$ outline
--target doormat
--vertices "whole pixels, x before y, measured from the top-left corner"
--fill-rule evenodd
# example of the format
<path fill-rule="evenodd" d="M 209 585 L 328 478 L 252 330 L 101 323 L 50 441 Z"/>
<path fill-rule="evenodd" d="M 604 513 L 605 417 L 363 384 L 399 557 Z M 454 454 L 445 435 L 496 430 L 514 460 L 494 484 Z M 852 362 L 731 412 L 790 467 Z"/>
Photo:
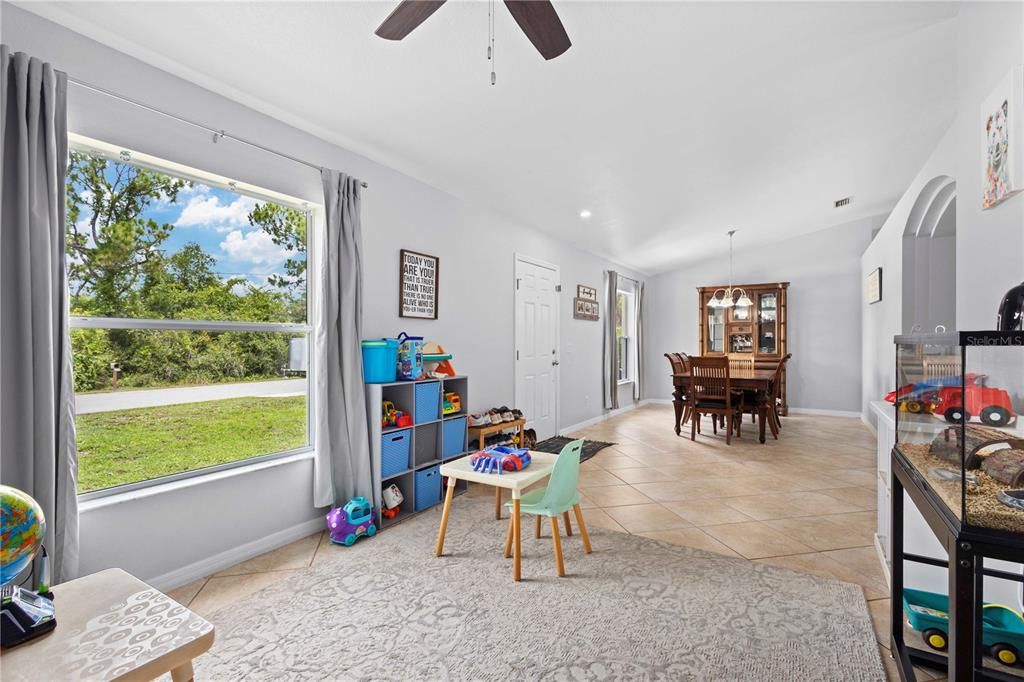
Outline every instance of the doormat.
<path fill-rule="evenodd" d="M 558 436 L 539 442 L 531 448 L 532 450 L 557 454 L 561 452 L 565 445 L 576 439 Z M 615 443 L 590 440 L 584 440 L 584 444 L 581 452 L 580 461 L 582 462 L 588 460 L 604 448 L 614 445 Z"/>

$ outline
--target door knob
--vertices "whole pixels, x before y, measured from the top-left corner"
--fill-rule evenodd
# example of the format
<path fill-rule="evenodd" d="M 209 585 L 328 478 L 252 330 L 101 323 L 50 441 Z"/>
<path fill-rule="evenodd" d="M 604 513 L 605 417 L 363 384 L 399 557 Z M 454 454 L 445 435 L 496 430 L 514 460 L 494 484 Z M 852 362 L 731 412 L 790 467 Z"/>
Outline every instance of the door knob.
<path fill-rule="evenodd" d="M 557 366 L 560 364 L 559 361 L 556 360 L 551 362 L 552 366 Z"/>

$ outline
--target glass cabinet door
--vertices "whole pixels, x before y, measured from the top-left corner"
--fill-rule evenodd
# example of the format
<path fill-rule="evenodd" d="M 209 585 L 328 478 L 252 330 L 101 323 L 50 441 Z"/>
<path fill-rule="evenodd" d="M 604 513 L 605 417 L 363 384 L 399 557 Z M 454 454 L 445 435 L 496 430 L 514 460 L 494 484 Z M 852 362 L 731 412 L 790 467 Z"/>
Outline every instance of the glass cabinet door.
<path fill-rule="evenodd" d="M 723 308 L 717 308 L 707 307 L 708 341 L 707 347 L 709 352 L 716 353 L 720 353 L 724 351 L 725 322 L 725 312 Z"/>
<path fill-rule="evenodd" d="M 777 326 L 777 292 L 759 294 L 757 303 L 758 317 L 757 324 L 758 352 L 762 354 L 774 354 L 778 353 Z"/>

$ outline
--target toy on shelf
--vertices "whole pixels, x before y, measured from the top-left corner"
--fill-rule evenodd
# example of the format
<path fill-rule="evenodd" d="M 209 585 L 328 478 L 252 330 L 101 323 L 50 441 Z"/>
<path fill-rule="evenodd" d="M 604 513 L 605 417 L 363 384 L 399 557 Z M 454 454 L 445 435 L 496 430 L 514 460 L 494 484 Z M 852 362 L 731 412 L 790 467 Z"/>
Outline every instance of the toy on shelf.
<path fill-rule="evenodd" d="M 362 496 L 353 498 L 342 507 L 332 509 L 326 516 L 327 524 L 330 534 L 330 542 L 350 546 L 360 537 L 364 536 L 373 537 L 377 531 L 374 521 L 374 510 L 369 500 Z"/>
<path fill-rule="evenodd" d="M 447 416 L 461 412 L 461 398 L 456 392 L 445 392 L 442 409 L 442 415 Z"/>
<path fill-rule="evenodd" d="M 1024 649 L 1024 617 L 1019 613 L 1001 604 L 985 603 L 982 607 L 982 644 L 996 660 L 1007 666 L 1016 666 Z M 903 608 L 910 627 L 921 633 L 925 643 L 935 650 L 944 651 L 948 646 L 949 601 L 946 595 L 915 589 L 903 588 Z"/>
<path fill-rule="evenodd" d="M 424 345 L 422 358 L 425 365 L 429 363 L 433 365 L 427 369 L 426 374 L 432 378 L 451 377 L 456 376 L 456 372 L 451 362 L 452 354 L 445 351 L 443 347 L 438 343 L 428 342 Z"/>
<path fill-rule="evenodd" d="M 530 465 L 532 459 L 528 450 L 520 448 L 512 448 L 504 446 L 491 446 L 470 456 L 470 462 L 473 466 L 474 471 L 482 473 L 494 473 L 500 475 L 503 471 L 521 471 Z"/>
<path fill-rule="evenodd" d="M 961 391 L 959 377 L 939 377 L 922 383 L 905 385 L 885 396 L 885 400 L 896 405 L 902 411 L 912 413 L 940 414 L 950 423 L 969 422 L 975 415 L 985 424 L 991 426 L 1007 426 L 1017 418 L 1008 391 L 987 386 L 987 374 L 964 374 L 964 385 Z"/>
<path fill-rule="evenodd" d="M 401 504 L 404 500 L 404 496 L 396 484 L 392 484 L 382 490 L 382 516 L 389 519 L 395 518 L 399 513 Z"/>
<path fill-rule="evenodd" d="M 422 336 L 411 336 L 403 332 L 397 337 L 399 342 L 398 357 L 398 376 L 400 380 L 417 381 L 425 378 L 423 352 L 424 342 Z"/>
<path fill-rule="evenodd" d="M 382 418 L 381 422 L 382 428 L 397 427 L 405 428 L 404 427 L 413 426 L 412 417 L 406 413 L 397 409 L 395 405 L 392 401 L 384 400 L 382 403 Z"/>

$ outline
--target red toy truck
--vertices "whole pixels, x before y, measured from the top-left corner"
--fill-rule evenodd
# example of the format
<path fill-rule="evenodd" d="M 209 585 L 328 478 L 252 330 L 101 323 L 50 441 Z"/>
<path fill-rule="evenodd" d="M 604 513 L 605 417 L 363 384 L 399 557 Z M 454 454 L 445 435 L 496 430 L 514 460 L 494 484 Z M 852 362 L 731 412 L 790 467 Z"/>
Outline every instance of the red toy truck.
<path fill-rule="evenodd" d="M 978 375 L 972 383 L 967 383 L 962 393 L 959 387 L 946 386 L 939 389 L 933 407 L 934 412 L 943 415 L 947 421 L 953 423 L 966 422 L 977 415 L 984 424 L 995 427 L 1006 426 L 1017 418 L 1009 395 L 1006 390 L 985 386 L 986 375 Z"/>

